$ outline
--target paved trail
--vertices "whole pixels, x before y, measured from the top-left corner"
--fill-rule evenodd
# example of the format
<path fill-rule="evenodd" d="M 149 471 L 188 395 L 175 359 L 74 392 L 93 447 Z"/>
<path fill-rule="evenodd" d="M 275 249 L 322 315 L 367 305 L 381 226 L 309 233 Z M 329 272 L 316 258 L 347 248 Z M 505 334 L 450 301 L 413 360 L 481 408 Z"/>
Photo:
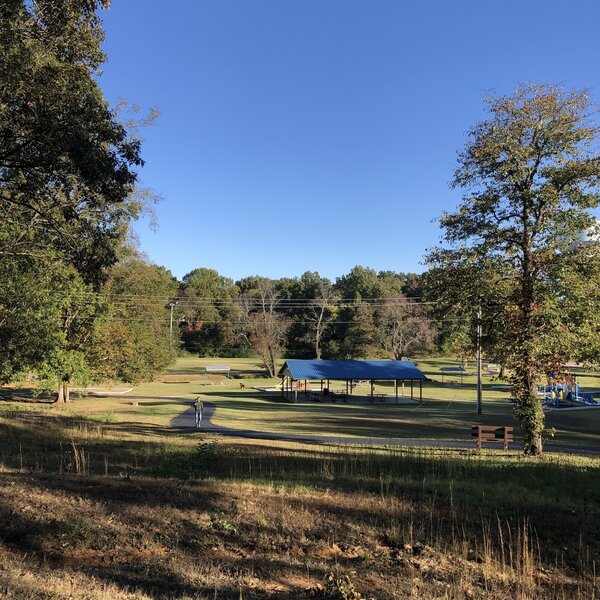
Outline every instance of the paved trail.
<path fill-rule="evenodd" d="M 207 433 L 213 433 L 225 436 L 252 439 L 273 440 L 312 443 L 347 444 L 374 446 L 392 445 L 399 446 L 441 448 L 474 449 L 474 443 L 470 441 L 434 440 L 402 438 L 325 436 L 305 434 L 296 434 L 272 432 L 265 432 L 247 429 L 236 429 L 214 424 L 211 419 L 216 410 L 216 406 L 209 402 L 204 402 L 205 410 L 200 429 L 194 427 L 194 406 L 187 398 L 179 398 L 190 406 L 185 411 L 170 421 L 170 426 L 177 429 Z M 544 448 L 548 451 L 557 451 L 569 453 L 600 456 L 600 448 L 592 448 L 573 446 L 563 446 L 546 444 Z M 501 445 L 491 443 L 486 448 L 501 450 Z M 517 449 L 519 444 L 513 444 L 513 448 Z"/>

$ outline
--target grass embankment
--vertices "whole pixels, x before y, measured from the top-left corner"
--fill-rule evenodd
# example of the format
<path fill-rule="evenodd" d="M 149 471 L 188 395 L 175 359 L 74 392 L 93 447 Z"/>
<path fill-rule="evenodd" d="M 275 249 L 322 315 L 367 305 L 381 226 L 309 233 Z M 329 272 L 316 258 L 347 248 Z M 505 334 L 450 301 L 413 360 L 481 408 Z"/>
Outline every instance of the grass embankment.
<path fill-rule="evenodd" d="M 600 459 L 549 455 L 533 461 L 512 453 L 485 453 L 407 449 L 373 449 L 230 441 L 224 443 L 198 434 L 186 435 L 149 423 L 104 422 L 49 411 L 42 414 L 14 411 L 0 413 L 1 452 L 0 503 L 0 594 L 17 598 L 312 598 L 533 599 L 592 599 L 600 593 L 594 565 L 600 558 Z"/>

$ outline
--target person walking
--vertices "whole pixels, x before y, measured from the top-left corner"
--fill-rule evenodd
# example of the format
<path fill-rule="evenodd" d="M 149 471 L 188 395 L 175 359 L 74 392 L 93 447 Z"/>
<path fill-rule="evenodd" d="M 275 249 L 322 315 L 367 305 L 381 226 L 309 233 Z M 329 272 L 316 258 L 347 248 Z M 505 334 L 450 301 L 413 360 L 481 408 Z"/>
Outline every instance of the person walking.
<path fill-rule="evenodd" d="M 201 424 L 203 413 L 203 403 L 200 396 L 196 398 L 194 403 L 195 417 L 195 428 L 199 428 Z"/>

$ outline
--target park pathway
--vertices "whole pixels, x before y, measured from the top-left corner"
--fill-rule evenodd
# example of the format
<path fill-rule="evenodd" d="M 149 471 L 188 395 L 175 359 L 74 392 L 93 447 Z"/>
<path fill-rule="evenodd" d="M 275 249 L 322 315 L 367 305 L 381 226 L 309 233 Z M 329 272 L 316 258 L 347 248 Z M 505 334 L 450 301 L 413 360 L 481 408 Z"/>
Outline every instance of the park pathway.
<path fill-rule="evenodd" d="M 200 429 L 194 427 L 194 408 L 192 403 L 183 413 L 170 420 L 170 427 L 182 430 L 193 431 L 200 433 L 211 433 L 231 437 L 250 439 L 285 441 L 309 443 L 344 444 L 374 446 L 400 446 L 457 449 L 474 449 L 473 441 L 434 440 L 402 438 L 325 436 L 306 434 L 294 434 L 231 428 L 215 424 L 211 420 L 216 410 L 215 404 L 210 402 L 204 402 L 205 409 Z M 545 444 L 545 451 L 559 451 L 573 454 L 594 455 L 600 456 L 600 448 L 593 448 L 574 446 L 564 446 Z M 492 443 L 486 446 L 486 449 L 502 450 L 501 445 Z M 513 449 L 518 449 L 518 443 L 513 443 Z M 189 402 L 187 398 L 180 399 Z"/>

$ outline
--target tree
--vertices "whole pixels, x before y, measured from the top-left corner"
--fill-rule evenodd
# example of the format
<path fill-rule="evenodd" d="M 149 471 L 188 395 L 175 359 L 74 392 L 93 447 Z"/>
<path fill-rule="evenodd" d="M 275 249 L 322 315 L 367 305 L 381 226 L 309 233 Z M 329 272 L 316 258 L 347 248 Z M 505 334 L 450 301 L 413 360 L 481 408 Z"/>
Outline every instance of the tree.
<path fill-rule="evenodd" d="M 215 270 L 206 268 L 198 268 L 183 276 L 179 309 L 185 316 L 185 327 L 183 331 L 184 344 L 187 349 L 205 356 L 210 355 L 222 355 L 231 351 L 235 346 L 237 342 L 236 330 L 233 324 L 239 317 L 235 300 L 239 294 L 239 289 L 230 278 L 222 276 Z"/>
<path fill-rule="evenodd" d="M 430 348 L 435 336 L 430 320 L 425 317 L 422 306 L 414 302 L 408 302 L 405 297 L 399 296 L 394 298 L 387 298 L 377 311 L 377 333 L 380 342 L 385 349 L 392 353 L 396 360 L 400 360 L 404 357 L 408 357 L 410 353 Z"/>
<path fill-rule="evenodd" d="M 340 308 L 339 314 L 343 333 L 339 340 L 338 353 L 341 358 L 348 359 L 353 359 L 364 358 L 368 356 L 370 347 L 373 342 L 376 338 L 376 333 L 374 319 L 374 311 L 372 306 L 359 298 L 352 303 L 344 305 Z"/>
<path fill-rule="evenodd" d="M 93 335 L 96 321 L 106 315 L 107 307 L 103 299 L 94 293 L 89 284 L 85 284 L 77 271 L 71 266 L 67 265 L 58 257 L 48 254 L 43 260 L 28 256 L 13 260 L 0 262 L 0 325 L 0 382 L 5 383 L 34 371 L 40 384 L 39 389 L 58 389 L 58 401 L 67 402 L 69 397 L 69 388 L 72 382 L 85 383 L 90 380 L 91 372 L 85 356 Z"/>
<path fill-rule="evenodd" d="M 380 299 L 385 297 L 387 289 L 385 282 L 395 282 L 395 278 L 390 276 L 390 272 L 383 272 L 381 279 L 373 269 L 357 265 L 347 274 L 336 279 L 335 288 L 341 298 L 338 315 L 339 320 L 335 328 L 333 348 L 337 347 L 336 355 L 342 358 L 354 359 L 367 356 L 369 347 L 375 338 L 374 312 L 370 303 L 375 299 Z"/>
<path fill-rule="evenodd" d="M 169 337 L 169 317 L 164 305 L 178 290 L 178 281 L 166 268 L 150 263 L 140 256 L 132 255 L 113 266 L 101 291 L 102 297 L 107 304 L 107 314 L 96 326 L 93 338 L 86 355 L 93 374 L 98 378 L 136 383 L 151 379 L 175 360 L 176 354 Z"/>
<path fill-rule="evenodd" d="M 275 377 L 277 370 L 277 360 L 281 357 L 286 331 L 290 325 L 290 320 L 277 311 L 280 299 L 277 291 L 270 285 L 261 284 L 253 295 L 245 295 L 240 298 L 240 303 L 242 318 L 241 334 L 250 346 L 254 349 L 261 359 L 271 377 Z"/>
<path fill-rule="evenodd" d="M 445 213 L 440 220 L 447 246 L 429 252 L 428 261 L 434 270 L 445 272 L 447 281 L 451 279 L 464 291 L 464 297 L 473 296 L 483 281 L 477 275 L 493 273 L 497 284 L 495 302 L 497 328 L 510 343 L 503 343 L 504 361 L 510 370 L 515 413 L 523 428 L 525 453 L 541 454 L 544 417 L 541 402 L 536 393 L 537 380 L 559 356 L 575 355 L 583 328 L 587 334 L 593 333 L 583 323 L 598 310 L 597 294 L 588 297 L 591 285 L 597 285 L 598 243 L 592 241 L 585 247 L 578 243 L 581 234 L 596 225 L 590 210 L 597 207 L 600 199 L 600 158 L 594 145 L 598 137 L 598 128 L 588 93 L 579 91 L 568 92 L 550 85 L 528 85 L 518 88 L 512 96 L 489 97 L 486 101 L 491 116 L 471 129 L 467 144 L 461 153 L 453 184 L 465 191 L 462 203 L 454 213 Z"/>
<path fill-rule="evenodd" d="M 147 191 L 135 190 L 136 168 L 143 164 L 133 122 L 123 123 L 123 104 L 113 111 L 104 99 L 96 77 L 105 58 L 101 48 L 104 33 L 96 10 L 107 7 L 109 0 L 7 0 L 0 4 L 0 265 L 0 334 L 5 348 L 10 348 L 10 358 L 2 367 L 2 380 L 15 377 L 19 370 L 33 369 L 46 384 L 57 383 L 60 399 L 67 400 L 71 381 L 92 377 L 87 346 L 97 334 L 97 320 L 105 317 L 107 308 L 97 294 L 108 270 L 116 261 L 130 221 L 137 216 L 149 199 Z"/>
<path fill-rule="evenodd" d="M 99 283 L 106 268 L 116 261 L 116 248 L 130 218 L 135 216 L 139 207 L 138 203 L 128 201 L 137 177 L 134 168 L 142 164 L 139 141 L 131 137 L 104 100 L 95 77 L 104 58 L 100 45 L 104 34 L 95 9 L 108 6 L 108 1 L 84 0 L 7 0 L 0 5 L 0 253 L 3 258 L 23 256 L 44 256 L 50 249 L 63 255 L 68 263 L 75 266 L 86 282 Z"/>
<path fill-rule="evenodd" d="M 314 343 L 315 355 L 317 360 L 321 360 L 322 346 L 322 342 L 324 335 L 337 313 L 337 303 L 339 299 L 332 285 L 327 281 L 320 281 L 316 293 L 315 297 L 312 301 L 308 310 L 307 320 L 310 325 L 308 335 L 310 340 Z"/>

